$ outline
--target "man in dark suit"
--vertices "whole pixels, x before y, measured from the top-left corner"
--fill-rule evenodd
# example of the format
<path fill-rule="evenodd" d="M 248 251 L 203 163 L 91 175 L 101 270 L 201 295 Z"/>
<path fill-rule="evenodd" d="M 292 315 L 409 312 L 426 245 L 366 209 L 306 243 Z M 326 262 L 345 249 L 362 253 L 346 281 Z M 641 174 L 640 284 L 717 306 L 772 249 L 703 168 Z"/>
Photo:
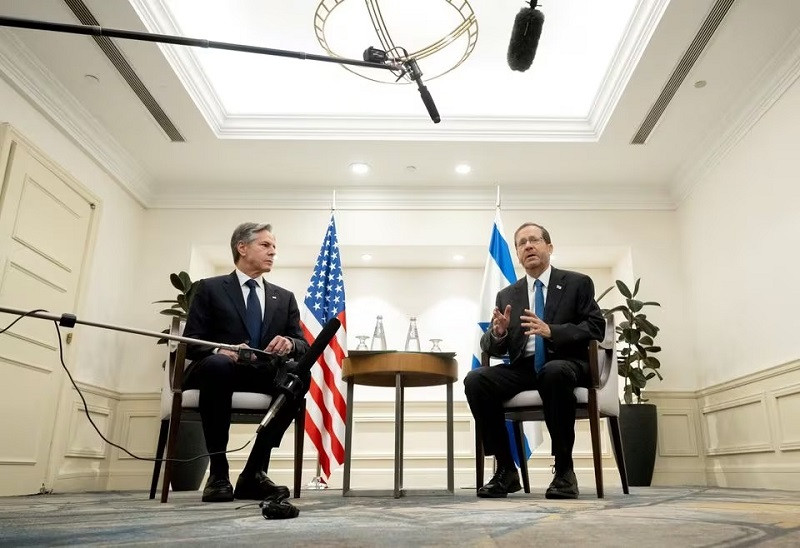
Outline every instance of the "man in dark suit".
<path fill-rule="evenodd" d="M 545 421 L 552 440 L 552 453 L 555 458 L 555 476 L 546 492 L 546 498 L 578 498 L 578 487 L 573 468 L 572 454 L 576 408 L 575 387 L 589 384 L 587 353 L 589 340 L 602 340 L 605 326 L 604 319 L 594 298 L 594 285 L 589 277 L 579 273 L 554 268 L 549 264 L 553 248 L 548 230 L 534 223 L 524 223 L 515 231 L 514 240 L 518 259 L 526 272 L 526 276 L 498 293 L 490 327 L 482 337 L 481 348 L 493 356 L 509 355 L 509 365 L 477 368 L 469 372 L 464 381 L 467 400 L 481 434 L 486 455 L 496 455 L 497 472 L 489 482 L 478 489 L 478 497 L 501 498 L 521 489 L 518 473 L 512 457 L 508 434 L 504 422 L 503 402 L 523 391 L 537 389 L 543 402 Z"/>
<path fill-rule="evenodd" d="M 271 271 L 276 251 L 276 243 L 269 224 L 243 223 L 234 230 L 231 240 L 231 248 L 236 269 L 231 274 L 204 279 L 199 283 L 191 305 L 183 336 L 212 342 L 252 347 L 283 357 L 299 359 L 309 348 L 299 324 L 299 309 L 294 295 L 285 289 L 266 282 L 262 275 Z M 234 391 L 259 392 L 276 396 L 277 363 L 241 363 L 236 352 L 199 345 L 188 345 L 187 357 L 194 361 L 187 367 L 184 389 L 200 389 L 199 405 L 207 449 L 210 454 L 210 474 L 202 496 L 203 502 L 222 502 L 240 499 L 286 498 L 290 494 L 288 488 L 274 484 L 266 474 L 272 448 L 277 447 L 298 409 L 302 396 L 298 396 L 287 402 L 257 437 L 234 490 L 229 479 L 229 468 L 225 452 L 228 441 L 231 416 L 231 399 Z M 310 378 L 307 374 L 301 378 L 307 391 Z"/>

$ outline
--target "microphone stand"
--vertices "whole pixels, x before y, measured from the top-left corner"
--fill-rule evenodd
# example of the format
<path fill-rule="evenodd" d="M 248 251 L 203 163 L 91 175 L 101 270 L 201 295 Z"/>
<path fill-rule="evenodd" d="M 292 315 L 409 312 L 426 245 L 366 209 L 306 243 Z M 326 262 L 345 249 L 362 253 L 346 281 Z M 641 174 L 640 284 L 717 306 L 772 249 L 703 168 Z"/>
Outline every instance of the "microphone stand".
<path fill-rule="evenodd" d="M 227 50 L 333 63 L 401 72 L 401 77 L 410 71 L 412 80 L 416 81 L 424 103 L 434 123 L 439 123 L 440 119 L 430 96 L 420 79 L 421 73 L 414 59 L 403 61 L 388 59 L 383 63 L 313 54 L 302 52 L 193 38 L 102 27 L 95 25 L 82 25 L 59 23 L 4 16 L 0 16 L 0 26 L 95 36 L 99 36 L 187 46 Z"/>

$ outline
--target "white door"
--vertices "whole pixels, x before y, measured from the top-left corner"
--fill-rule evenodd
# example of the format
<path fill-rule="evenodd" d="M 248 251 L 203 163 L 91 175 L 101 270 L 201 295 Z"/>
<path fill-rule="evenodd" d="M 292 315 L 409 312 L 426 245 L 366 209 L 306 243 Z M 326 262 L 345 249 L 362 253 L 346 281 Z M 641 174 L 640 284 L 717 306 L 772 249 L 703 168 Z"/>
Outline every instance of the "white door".
<path fill-rule="evenodd" d="M 17 140 L 9 130 L 5 145 L 0 148 L 0 173 L 3 177 L 0 198 L 0 306 L 25 310 L 41 308 L 55 314 L 74 310 L 81 273 L 87 252 L 94 207 L 73 181 Z M 66 377 L 60 365 L 57 335 L 52 321 L 25 317 L 0 336 L 0 379 L 3 395 L 0 402 L 0 495 L 37 493 L 44 487 L 60 394 Z M 0 329 L 5 328 L 15 317 L 11 315 L 0 313 Z M 70 330 L 61 329 L 64 340 Z"/>

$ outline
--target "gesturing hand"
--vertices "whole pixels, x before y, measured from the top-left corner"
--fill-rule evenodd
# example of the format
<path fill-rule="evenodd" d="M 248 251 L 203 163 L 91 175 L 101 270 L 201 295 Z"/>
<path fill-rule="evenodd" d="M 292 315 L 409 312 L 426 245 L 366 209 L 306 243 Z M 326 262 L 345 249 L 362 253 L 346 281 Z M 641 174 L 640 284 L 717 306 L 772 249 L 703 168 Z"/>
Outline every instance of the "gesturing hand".
<path fill-rule="evenodd" d="M 549 325 L 536 316 L 534 312 L 526 308 L 520 318 L 522 326 L 526 335 L 539 335 L 545 338 L 550 338 L 551 332 Z"/>
<path fill-rule="evenodd" d="M 497 337 L 503 337 L 506 333 L 510 322 L 511 310 L 511 306 L 507 305 L 502 313 L 499 308 L 495 307 L 492 314 L 492 320 L 491 325 L 492 333 Z"/>

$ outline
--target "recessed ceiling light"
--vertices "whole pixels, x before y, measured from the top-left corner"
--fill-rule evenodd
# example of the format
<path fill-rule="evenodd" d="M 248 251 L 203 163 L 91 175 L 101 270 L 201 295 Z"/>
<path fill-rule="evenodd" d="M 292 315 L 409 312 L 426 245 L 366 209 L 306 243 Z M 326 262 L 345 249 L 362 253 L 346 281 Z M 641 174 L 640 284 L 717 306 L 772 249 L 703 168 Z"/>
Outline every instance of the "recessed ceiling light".
<path fill-rule="evenodd" d="M 351 171 L 356 174 L 367 174 L 370 170 L 370 165 L 363 163 L 351 163 L 350 166 Z"/>
<path fill-rule="evenodd" d="M 407 172 L 412 173 L 416 171 L 417 170 L 416 166 L 412 165 L 409 165 L 405 168 Z"/>
<path fill-rule="evenodd" d="M 463 261 L 465 259 L 464 255 L 459 254 L 455 254 L 454 256 L 453 254 L 453 260 L 459 262 Z"/>
<path fill-rule="evenodd" d="M 99 79 L 96 75 L 88 73 L 84 75 L 84 78 L 88 83 L 93 84 L 97 84 L 99 83 Z"/>
<path fill-rule="evenodd" d="M 455 171 L 460 174 L 467 174 L 471 172 L 471 166 L 467 164 L 460 164 L 455 167 Z"/>
<path fill-rule="evenodd" d="M 362 260 L 366 262 L 368 262 L 372 260 L 372 255 L 368 254 L 363 254 L 361 257 Z"/>
<path fill-rule="evenodd" d="M 703 80 L 699 80 L 694 83 L 694 87 L 699 89 L 704 87 L 707 85 L 707 81 Z"/>

